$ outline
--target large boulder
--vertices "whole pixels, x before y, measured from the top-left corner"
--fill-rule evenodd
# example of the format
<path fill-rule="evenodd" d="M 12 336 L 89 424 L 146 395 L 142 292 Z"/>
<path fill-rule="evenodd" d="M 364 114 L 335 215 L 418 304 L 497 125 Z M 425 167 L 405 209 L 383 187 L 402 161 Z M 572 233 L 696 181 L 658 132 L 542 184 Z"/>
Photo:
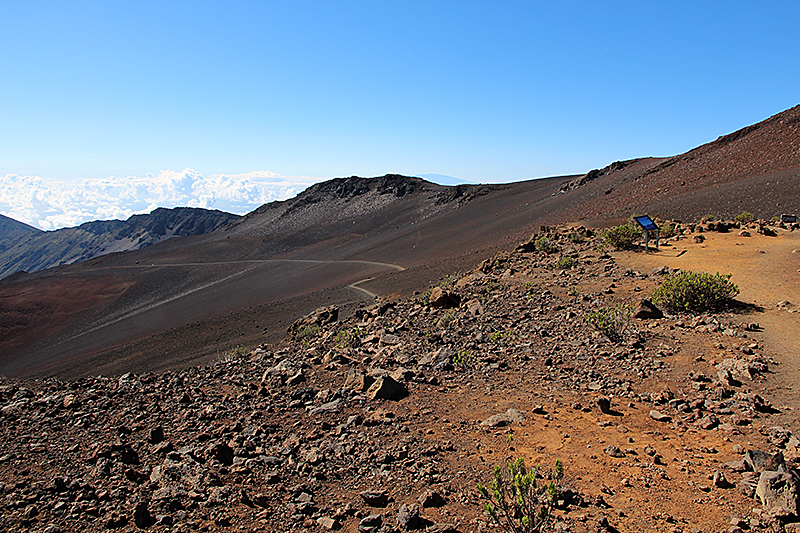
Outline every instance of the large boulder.
<path fill-rule="evenodd" d="M 432 289 L 428 302 L 429 306 L 437 308 L 448 308 L 457 307 L 461 301 L 461 297 L 457 294 L 451 291 L 448 291 L 437 286 Z"/>
<path fill-rule="evenodd" d="M 800 516 L 798 504 L 800 493 L 798 489 L 798 477 L 796 472 L 765 471 L 761 473 L 755 493 L 764 510 L 770 517 L 783 518 Z"/>
<path fill-rule="evenodd" d="M 408 390 L 404 384 L 398 382 L 388 375 L 377 378 L 369 388 L 366 393 L 367 398 L 371 400 L 382 399 L 397 401 L 408 396 Z"/>

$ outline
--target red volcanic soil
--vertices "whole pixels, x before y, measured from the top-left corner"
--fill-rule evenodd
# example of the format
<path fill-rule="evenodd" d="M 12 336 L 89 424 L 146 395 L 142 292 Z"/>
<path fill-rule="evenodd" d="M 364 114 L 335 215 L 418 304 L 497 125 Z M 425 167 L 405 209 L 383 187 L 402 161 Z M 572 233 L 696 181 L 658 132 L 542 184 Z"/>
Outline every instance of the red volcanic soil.
<path fill-rule="evenodd" d="M 95 279 L 82 279 L 47 276 L 38 280 L 35 285 L 30 283 L 9 283 L 0 284 L 0 353 L 1 361 L 7 361 L 13 353 L 23 347 L 35 343 L 67 325 L 76 321 L 87 310 L 99 311 L 124 294 L 134 283 L 128 280 L 111 278 Z"/>

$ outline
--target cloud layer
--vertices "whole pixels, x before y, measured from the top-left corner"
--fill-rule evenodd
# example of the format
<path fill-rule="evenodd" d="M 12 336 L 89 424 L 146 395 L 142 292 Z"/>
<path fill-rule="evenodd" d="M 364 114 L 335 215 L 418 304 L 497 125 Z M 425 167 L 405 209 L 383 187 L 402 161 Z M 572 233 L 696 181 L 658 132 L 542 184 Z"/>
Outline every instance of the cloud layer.
<path fill-rule="evenodd" d="M 243 215 L 268 202 L 290 198 L 323 178 L 282 176 L 268 171 L 260 171 L 244 174 L 203 176 L 188 167 L 181 172 L 163 171 L 157 176 L 148 173 L 145 177 L 112 177 L 88 180 L 67 184 L 34 176 L 19 176 L 11 174 L 0 177 L 0 213 L 43 230 L 51 230 L 79 225 L 84 222 L 96 220 L 125 219 L 134 214 L 148 213 L 159 207 L 195 207 L 220 210 Z"/>

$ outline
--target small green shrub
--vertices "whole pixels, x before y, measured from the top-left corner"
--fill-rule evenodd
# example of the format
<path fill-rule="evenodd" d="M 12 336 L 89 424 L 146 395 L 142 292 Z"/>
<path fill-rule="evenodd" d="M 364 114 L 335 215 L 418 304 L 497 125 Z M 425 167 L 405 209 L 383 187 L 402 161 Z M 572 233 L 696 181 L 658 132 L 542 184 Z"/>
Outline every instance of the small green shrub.
<path fill-rule="evenodd" d="M 556 252 L 559 250 L 558 246 L 549 238 L 546 236 L 542 236 L 535 241 L 536 249 L 539 251 L 544 252 L 548 254 Z"/>
<path fill-rule="evenodd" d="M 450 310 L 446 314 L 437 320 L 437 326 L 444 328 L 447 328 L 453 322 L 457 319 L 456 314 L 454 310 Z"/>
<path fill-rule="evenodd" d="M 620 303 L 613 307 L 596 309 L 588 312 L 585 321 L 591 328 L 601 333 L 613 342 L 622 342 L 633 312 L 632 305 Z"/>
<path fill-rule="evenodd" d="M 424 306 L 428 306 L 430 302 L 430 297 L 432 293 L 433 289 L 434 288 L 430 288 L 420 294 L 420 301 Z"/>
<path fill-rule="evenodd" d="M 233 361 L 237 361 L 246 355 L 247 355 L 248 351 L 243 345 L 238 345 L 225 351 L 218 357 L 216 362 L 225 363 Z"/>
<path fill-rule="evenodd" d="M 571 232 L 567 236 L 570 241 L 576 244 L 579 244 L 585 242 L 586 238 L 583 234 Z"/>
<path fill-rule="evenodd" d="M 487 290 L 491 292 L 498 291 L 502 291 L 503 289 L 503 285 L 499 282 L 492 280 L 486 284 L 486 286 Z"/>
<path fill-rule="evenodd" d="M 351 348 L 355 348 L 359 346 L 361 342 L 361 338 L 363 337 L 363 331 L 358 327 L 352 329 L 339 331 L 336 338 L 336 347 L 340 349 Z"/>
<path fill-rule="evenodd" d="M 451 356 L 451 362 L 454 366 L 459 367 L 463 369 L 472 368 L 475 364 L 476 358 L 474 352 L 465 350 L 460 350 Z"/>
<path fill-rule="evenodd" d="M 568 291 L 568 295 L 571 297 L 577 297 L 579 294 L 577 287 L 573 286 L 571 287 L 570 287 Z"/>
<path fill-rule="evenodd" d="M 660 229 L 659 237 L 663 239 L 668 239 L 675 236 L 677 233 L 676 228 L 677 224 L 673 222 L 664 224 Z"/>
<path fill-rule="evenodd" d="M 494 478 L 488 488 L 478 483 L 477 488 L 480 495 L 485 501 L 484 509 L 492 521 L 498 525 L 500 529 L 509 533 L 532 533 L 545 531 L 551 520 L 551 513 L 559 490 L 557 485 L 563 477 L 563 466 L 558 459 L 553 470 L 549 471 L 536 467 L 530 469 L 526 468 L 523 457 L 510 461 L 505 469 L 499 465 L 494 466 Z"/>
<path fill-rule="evenodd" d="M 321 327 L 315 324 L 313 325 L 308 325 L 298 332 L 295 338 L 297 342 L 304 344 L 309 342 L 321 332 Z"/>
<path fill-rule="evenodd" d="M 741 224 L 748 224 L 754 221 L 756 217 L 751 213 L 746 211 L 734 217 L 734 222 Z"/>
<path fill-rule="evenodd" d="M 641 238 L 641 232 L 636 226 L 630 223 L 627 223 L 622 225 L 606 230 L 604 234 L 604 243 L 618 250 L 623 249 L 631 249 L 635 247 L 635 243 Z"/>
<path fill-rule="evenodd" d="M 570 269 L 571 267 L 575 265 L 575 261 L 573 257 L 569 256 L 562 256 L 559 260 L 556 265 L 557 268 L 564 270 Z"/>
<path fill-rule="evenodd" d="M 663 281 L 660 286 L 656 288 L 652 295 L 652 301 L 672 312 L 682 312 L 699 313 L 719 308 L 729 303 L 739 292 L 738 287 L 730 281 L 731 275 L 700 273 L 685 270 L 672 275 Z"/>

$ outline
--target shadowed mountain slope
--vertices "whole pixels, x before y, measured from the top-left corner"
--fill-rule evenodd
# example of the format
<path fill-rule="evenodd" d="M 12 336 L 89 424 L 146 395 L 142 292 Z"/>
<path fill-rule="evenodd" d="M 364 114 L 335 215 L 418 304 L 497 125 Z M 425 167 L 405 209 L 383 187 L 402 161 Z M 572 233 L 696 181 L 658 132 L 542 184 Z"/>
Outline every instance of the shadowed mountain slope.
<path fill-rule="evenodd" d="M 0 220 L 0 278 L 18 271 L 34 272 L 55 266 L 83 261 L 109 253 L 140 249 L 176 236 L 196 235 L 212 231 L 224 225 L 239 220 L 239 216 L 220 211 L 194 208 L 158 208 L 149 214 L 132 216 L 125 221 L 115 220 L 88 222 L 76 227 L 44 232 L 4 217 L 18 225 L 34 231 L 17 230 L 9 233 L 1 231 L 11 224 Z"/>
<path fill-rule="evenodd" d="M 511 248 L 543 225 L 577 221 L 598 225 L 644 211 L 665 218 L 693 219 L 709 213 L 729 218 L 746 210 L 762 217 L 798 210 L 800 157 L 798 136 L 799 106 L 679 156 L 617 162 L 582 176 L 567 176 L 500 185 L 440 186 L 418 178 L 390 175 L 374 178 L 340 178 L 314 185 L 293 199 L 267 204 L 237 221 L 211 233 L 165 241 L 136 251 L 102 256 L 85 262 L 6 280 L 0 287 L 0 374 L 69 376 L 159 370 L 206 361 L 239 344 L 250 345 L 280 338 L 291 321 L 321 305 L 337 303 L 345 314 L 377 295 L 403 295 L 426 288 L 446 274 L 472 267 L 495 250 Z"/>
<path fill-rule="evenodd" d="M 2 241 L 0 241 L 0 247 L 5 246 L 8 241 L 15 240 L 20 237 L 41 233 L 43 231 L 34 227 L 0 214 L 0 234 L 2 237 Z"/>

